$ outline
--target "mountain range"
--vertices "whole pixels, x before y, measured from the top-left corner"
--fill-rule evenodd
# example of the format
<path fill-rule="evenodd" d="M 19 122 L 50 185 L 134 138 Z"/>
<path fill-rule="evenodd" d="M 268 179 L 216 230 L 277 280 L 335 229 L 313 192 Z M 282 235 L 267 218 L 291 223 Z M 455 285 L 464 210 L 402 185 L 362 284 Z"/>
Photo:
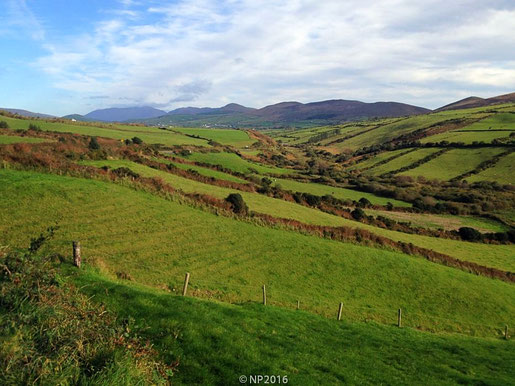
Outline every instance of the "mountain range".
<path fill-rule="evenodd" d="M 166 125 L 185 126 L 270 128 L 279 127 L 304 127 L 335 124 L 363 119 L 416 115 L 432 112 L 425 108 L 397 102 L 382 102 L 368 103 L 352 100 L 328 100 L 303 104 L 298 102 L 283 102 L 263 107 L 258 109 L 246 107 L 235 103 L 231 103 L 219 108 L 201 107 L 183 107 L 170 111 L 166 111 L 146 106 L 119 108 L 111 108 L 95 110 L 85 115 L 73 114 L 62 118 L 86 121 L 122 122 L 135 122 L 153 125 Z M 434 110 L 440 111 L 488 106 L 502 103 L 515 102 L 515 92 L 490 98 L 469 97 Z M 0 109 L 26 116 L 48 118 L 53 116 L 17 109 L 4 109 Z"/>

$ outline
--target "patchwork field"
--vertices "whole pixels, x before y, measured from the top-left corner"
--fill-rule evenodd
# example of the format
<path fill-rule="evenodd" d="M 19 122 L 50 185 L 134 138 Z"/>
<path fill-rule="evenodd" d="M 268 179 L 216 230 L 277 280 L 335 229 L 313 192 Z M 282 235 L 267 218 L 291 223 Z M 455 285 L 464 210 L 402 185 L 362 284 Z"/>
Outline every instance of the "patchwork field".
<path fill-rule="evenodd" d="M 173 130 L 185 134 L 196 136 L 217 142 L 224 145 L 230 145 L 236 147 L 243 147 L 252 145 L 255 141 L 249 137 L 248 133 L 242 130 L 220 129 L 187 128 L 173 128 Z"/>
<path fill-rule="evenodd" d="M 498 182 L 502 184 L 515 184 L 515 153 L 511 153 L 500 160 L 494 167 L 486 169 L 475 175 L 467 177 L 467 181 L 471 182 L 486 181 L 494 181 Z"/>
<path fill-rule="evenodd" d="M 405 175 L 416 177 L 421 176 L 430 179 L 449 180 L 462 174 L 475 169 L 481 163 L 497 155 L 502 153 L 506 150 L 502 148 L 479 148 L 477 149 L 453 149 L 413 169 L 398 174 Z"/>
<path fill-rule="evenodd" d="M 492 336 L 499 334 L 505 323 L 512 324 L 515 313 L 513 299 L 515 294 L 513 285 L 393 252 L 331 241 L 281 230 L 267 228 L 218 216 L 145 193 L 110 183 L 37 173 L 0 170 L 0 221 L 2 225 L 0 243 L 15 246 L 27 245 L 30 237 L 50 225 L 59 224 L 56 238 L 44 247 L 69 256 L 70 240 L 81 240 L 85 262 L 114 277 L 120 271 L 130 275 L 135 282 L 179 291 L 185 272 L 190 272 L 192 293 L 237 303 L 260 299 L 262 284 L 266 283 L 271 304 L 293 308 L 298 299 L 304 309 L 333 317 L 338 302 L 343 301 L 345 318 L 352 320 L 370 319 L 389 324 L 394 322 L 397 308 L 405 309 L 404 325 L 439 331 L 450 329 L 473 334 Z"/>
<path fill-rule="evenodd" d="M 405 154 L 398 157 L 385 164 L 380 165 L 369 170 L 365 171 L 366 174 L 379 175 L 395 171 L 405 166 L 408 166 L 430 155 L 439 151 L 441 149 L 435 148 L 422 148 Z"/>
<path fill-rule="evenodd" d="M 194 153 L 186 157 L 188 160 L 222 166 L 225 168 L 241 173 L 250 173 L 254 171 L 260 174 L 282 174 L 295 173 L 295 170 L 267 166 L 249 161 L 243 159 L 234 153 L 214 152 L 209 153 Z"/>
<path fill-rule="evenodd" d="M 463 260 L 475 262 L 484 265 L 510 271 L 515 271 L 514 246 L 510 245 L 492 245 L 464 242 L 448 239 L 442 239 L 425 236 L 410 234 L 379 228 L 333 215 L 314 209 L 290 202 L 261 195 L 256 193 L 239 192 L 250 209 L 257 212 L 279 217 L 296 220 L 309 224 L 333 226 L 346 226 L 368 230 L 379 235 L 384 236 L 396 241 L 401 241 L 437 251 Z M 201 193 L 211 195 L 217 198 L 224 199 L 235 190 L 205 184 L 124 160 L 114 161 L 90 161 L 86 164 L 99 167 L 107 165 L 112 168 L 127 167 L 143 176 L 151 177 L 156 176 L 161 178 L 172 186 L 187 193 Z"/>

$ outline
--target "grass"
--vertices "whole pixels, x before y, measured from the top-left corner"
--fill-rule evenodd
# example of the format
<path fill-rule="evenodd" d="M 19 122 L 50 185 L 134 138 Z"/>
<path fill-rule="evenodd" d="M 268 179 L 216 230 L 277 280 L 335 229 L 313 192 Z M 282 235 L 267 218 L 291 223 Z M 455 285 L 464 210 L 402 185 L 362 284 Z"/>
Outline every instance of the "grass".
<path fill-rule="evenodd" d="M 38 138 L 28 137 L 16 136 L 4 135 L 0 135 L 0 145 L 4 144 L 25 143 L 39 143 L 52 141 L 49 139 Z"/>
<path fill-rule="evenodd" d="M 405 309 L 405 325 L 436 331 L 451 330 L 480 335 L 495 336 L 505 324 L 513 325 L 515 287 L 508 283 L 479 276 L 394 252 L 332 241 L 287 231 L 263 227 L 212 214 L 111 183 L 36 173 L 2 170 L 0 174 L 0 245 L 27 246 L 30 236 L 57 222 L 61 228 L 47 247 L 65 256 L 70 256 L 71 240 L 80 240 L 83 246 L 83 258 L 111 276 L 121 271 L 131 275 L 136 282 L 162 288 L 180 289 L 185 272 L 191 272 L 191 285 L 198 295 L 233 302 L 255 301 L 260 299 L 262 283 L 267 283 L 270 303 L 291 308 L 299 298 L 305 310 L 333 317 L 338 302 L 345 302 L 344 317 L 350 320 L 372 319 L 384 323 L 392 323 L 398 307 Z"/>
<path fill-rule="evenodd" d="M 397 170 L 403 167 L 408 166 L 421 159 L 440 150 L 441 149 L 435 148 L 422 148 L 409 153 L 403 155 L 394 159 L 387 163 L 376 167 L 369 170 L 365 171 L 365 174 L 379 175 Z"/>
<path fill-rule="evenodd" d="M 367 159 L 359 162 L 350 166 L 345 169 L 348 171 L 357 170 L 372 167 L 380 162 L 384 161 L 392 157 L 409 151 L 409 149 L 400 149 L 398 150 L 382 152 Z"/>
<path fill-rule="evenodd" d="M 481 163 L 492 158 L 496 155 L 506 151 L 502 148 L 478 148 L 476 149 L 453 149 L 423 164 L 416 168 L 400 173 L 400 175 L 414 176 L 422 176 L 428 179 L 449 180 L 462 174 L 475 169 Z"/>
<path fill-rule="evenodd" d="M 32 124 L 39 126 L 42 130 L 49 131 L 72 133 L 91 136 L 96 136 L 121 140 L 130 139 L 136 136 L 143 140 L 146 143 L 153 144 L 176 145 L 186 145 L 209 146 L 205 140 L 193 138 L 166 130 L 161 130 L 154 127 L 149 127 L 109 124 L 104 127 L 99 127 L 82 124 L 65 123 L 46 121 L 42 120 L 18 119 L 2 116 L 1 115 L 0 120 L 6 121 L 11 129 L 28 129 L 29 125 Z"/>
<path fill-rule="evenodd" d="M 243 147 L 252 145 L 256 140 L 251 139 L 246 131 L 241 130 L 227 129 L 215 129 L 193 128 L 175 128 L 172 130 L 186 134 L 193 135 L 208 139 L 224 145 L 228 145 L 236 147 Z"/>
<path fill-rule="evenodd" d="M 377 234 L 399 241 L 410 243 L 450 255 L 456 258 L 506 270 L 515 271 L 515 262 L 512 257 L 515 249 L 512 245 L 491 245 L 430 237 L 403 233 L 375 227 L 322 212 L 318 210 L 255 193 L 239 192 L 251 210 L 279 217 L 297 220 L 309 224 L 336 226 L 346 226 L 365 229 Z M 149 177 L 158 176 L 174 187 L 188 193 L 201 193 L 211 195 L 220 199 L 226 198 L 230 193 L 234 193 L 234 190 L 206 184 L 180 177 L 166 172 L 160 171 L 128 161 L 113 161 L 91 161 L 86 163 L 98 167 L 105 165 L 115 168 L 125 166 L 143 176 Z"/>
<path fill-rule="evenodd" d="M 515 113 L 498 113 L 487 117 L 462 129 L 464 130 L 508 130 L 515 131 Z"/>
<path fill-rule="evenodd" d="M 307 183 L 284 179 L 275 179 L 275 184 L 280 186 L 284 189 L 296 192 L 302 192 L 309 193 L 320 196 L 331 195 L 337 198 L 345 200 L 346 199 L 358 201 L 363 197 L 369 200 L 373 205 L 385 205 L 389 202 L 396 206 L 403 207 L 411 207 L 409 203 L 393 199 L 380 197 L 373 194 L 372 193 L 362 192 L 350 189 L 334 187 L 327 185 L 315 183 Z"/>
<path fill-rule="evenodd" d="M 250 173 L 255 170 L 259 174 L 287 174 L 294 173 L 294 170 L 274 167 L 260 164 L 246 160 L 233 153 L 219 152 L 221 153 L 212 152 L 210 153 L 194 153 L 187 157 L 190 161 L 201 162 L 210 164 L 223 166 L 225 168 L 241 173 Z"/>
<path fill-rule="evenodd" d="M 483 132 L 479 131 L 469 131 L 455 130 L 427 137 L 420 140 L 421 143 L 436 142 L 444 141 L 453 142 L 462 142 L 466 144 L 471 144 L 474 142 L 480 142 L 491 143 L 494 139 L 498 139 L 507 138 L 511 132 L 503 131 L 487 131 Z"/>
<path fill-rule="evenodd" d="M 514 382 L 513 369 L 513 341 L 474 338 L 455 335 L 435 335 L 410 329 L 379 325 L 374 323 L 352 323 L 326 319 L 301 311 L 293 311 L 251 303 L 233 305 L 176 296 L 130 284 L 109 280 L 89 268 L 74 279 L 95 301 L 103 303 L 124 317 L 134 318 L 136 323 L 146 327 L 144 334 L 168 363 L 179 362 L 178 370 L 172 379 L 174 384 L 237 384 L 240 375 L 261 374 L 287 376 L 289 384 L 297 385 L 364 384 L 484 384 L 510 384 Z"/>
<path fill-rule="evenodd" d="M 379 210 L 367 209 L 365 213 L 377 216 L 381 216 L 402 222 L 408 222 L 415 226 L 432 229 L 437 229 L 456 230 L 462 227 L 472 227 L 482 232 L 504 232 L 509 229 L 501 223 L 494 220 L 483 218 L 467 216 L 449 215 L 442 215 L 423 213 L 409 213 Z"/>
<path fill-rule="evenodd" d="M 166 161 L 167 164 L 171 164 L 181 169 L 188 170 L 193 170 L 204 176 L 211 177 L 218 179 L 223 180 L 240 183 L 247 183 L 249 182 L 241 178 L 236 177 L 230 174 L 207 168 L 195 165 L 187 164 L 176 162 Z M 154 159 L 159 162 L 165 162 L 158 158 Z"/>
<path fill-rule="evenodd" d="M 465 179 L 469 182 L 490 181 L 495 181 L 502 184 L 515 184 L 515 153 L 511 153 L 500 160 L 497 164 L 490 168 L 486 169 L 475 175 L 470 176 Z"/>

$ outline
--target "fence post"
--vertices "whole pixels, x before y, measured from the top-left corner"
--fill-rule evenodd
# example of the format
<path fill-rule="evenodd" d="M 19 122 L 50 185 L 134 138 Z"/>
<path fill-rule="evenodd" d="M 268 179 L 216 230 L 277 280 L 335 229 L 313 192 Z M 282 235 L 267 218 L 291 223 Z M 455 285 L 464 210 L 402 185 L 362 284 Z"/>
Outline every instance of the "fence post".
<path fill-rule="evenodd" d="M 341 318 L 343 307 L 343 303 L 340 303 L 339 306 L 337 318 L 338 322 L 339 320 L 340 322 Z"/>
<path fill-rule="evenodd" d="M 186 296 L 187 292 L 188 285 L 190 276 L 190 273 L 186 273 L 185 278 L 183 289 L 182 296 Z"/>
<path fill-rule="evenodd" d="M 508 332 L 508 325 L 505 325 L 505 339 L 507 340 L 509 339 Z"/>
<path fill-rule="evenodd" d="M 78 241 L 73 241 L 72 246 L 73 244 L 73 262 L 76 267 L 80 268 L 81 264 L 81 249 L 80 242 Z"/>
<path fill-rule="evenodd" d="M 301 309 L 300 308 L 300 300 L 297 300 L 297 310 Z"/>
<path fill-rule="evenodd" d="M 262 286 L 263 296 L 263 305 L 266 305 L 267 304 L 266 293 L 266 286 L 264 285 Z"/>
<path fill-rule="evenodd" d="M 397 326 L 400 327 L 402 326 L 402 311 L 400 307 L 398 310 L 398 317 Z"/>

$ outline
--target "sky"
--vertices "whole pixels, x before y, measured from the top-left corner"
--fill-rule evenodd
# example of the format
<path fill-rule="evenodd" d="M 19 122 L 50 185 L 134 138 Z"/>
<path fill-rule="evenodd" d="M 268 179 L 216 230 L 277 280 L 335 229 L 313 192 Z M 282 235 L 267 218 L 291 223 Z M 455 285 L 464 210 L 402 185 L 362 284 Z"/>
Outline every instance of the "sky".
<path fill-rule="evenodd" d="M 218 107 L 233 102 L 256 108 L 284 101 L 310 102 L 331 99 L 349 99 L 367 102 L 394 101 L 435 108 L 469 96 L 489 97 L 515 91 L 515 1 L 481 0 L 386 0 L 382 1 L 344 0 L 206 0 L 172 1 L 150 0 L 0 0 L 0 107 L 25 109 L 59 116 L 74 113 L 84 114 L 95 109 L 111 107 L 151 106 L 168 111 L 183 106 Z"/>

